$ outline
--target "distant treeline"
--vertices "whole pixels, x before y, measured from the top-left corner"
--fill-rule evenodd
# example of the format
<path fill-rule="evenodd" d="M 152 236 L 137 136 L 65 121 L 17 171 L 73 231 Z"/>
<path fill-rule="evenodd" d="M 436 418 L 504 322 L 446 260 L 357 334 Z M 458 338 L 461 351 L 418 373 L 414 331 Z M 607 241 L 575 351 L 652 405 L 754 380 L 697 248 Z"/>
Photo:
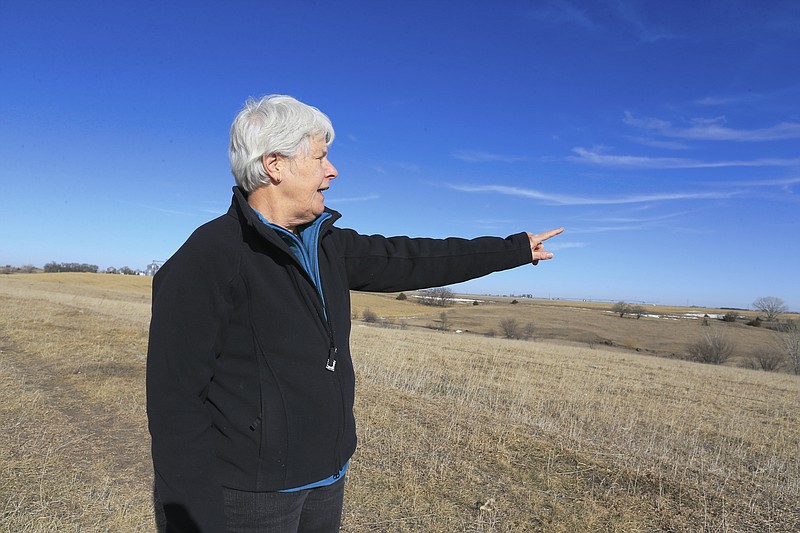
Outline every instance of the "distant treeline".
<path fill-rule="evenodd" d="M 35 266 L 30 264 L 19 267 L 10 265 L 0 266 L 0 274 L 30 273 L 43 272 L 49 273 L 66 272 L 79 272 L 98 273 L 99 269 L 97 265 L 82 263 L 77 263 L 57 262 L 53 261 L 44 265 L 43 269 L 40 269 Z M 102 271 L 104 273 L 115 274 L 136 275 L 141 272 L 126 266 L 118 268 L 111 266 Z"/>
<path fill-rule="evenodd" d="M 50 262 L 45 264 L 43 268 L 44 272 L 87 272 L 98 273 L 98 266 L 84 263 L 62 263 Z"/>
<path fill-rule="evenodd" d="M 28 273 L 34 273 L 40 270 L 33 265 L 28 264 L 20 267 L 10 265 L 0 266 L 0 274 Z"/>

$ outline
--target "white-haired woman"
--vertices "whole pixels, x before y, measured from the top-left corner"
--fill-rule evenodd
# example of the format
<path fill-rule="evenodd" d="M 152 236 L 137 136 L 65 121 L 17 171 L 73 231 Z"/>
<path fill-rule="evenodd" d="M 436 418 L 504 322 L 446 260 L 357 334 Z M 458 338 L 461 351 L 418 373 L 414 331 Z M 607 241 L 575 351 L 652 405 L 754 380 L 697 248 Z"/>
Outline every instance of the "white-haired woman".
<path fill-rule="evenodd" d="M 353 366 L 349 347 L 351 290 L 392 292 L 447 285 L 552 257 L 542 243 L 561 232 L 561 228 L 539 234 L 521 233 L 504 238 L 449 239 L 367 236 L 334 225 L 341 215 L 324 207 L 324 193 L 339 173 L 327 157 L 335 133 L 330 121 L 321 111 L 287 96 L 275 95 L 248 101 L 232 123 L 229 155 L 236 184 L 228 213 L 200 227 L 155 275 L 147 370 L 147 401 L 157 495 L 166 517 L 168 531 L 338 532 L 341 517 L 345 474 L 356 445 Z"/>

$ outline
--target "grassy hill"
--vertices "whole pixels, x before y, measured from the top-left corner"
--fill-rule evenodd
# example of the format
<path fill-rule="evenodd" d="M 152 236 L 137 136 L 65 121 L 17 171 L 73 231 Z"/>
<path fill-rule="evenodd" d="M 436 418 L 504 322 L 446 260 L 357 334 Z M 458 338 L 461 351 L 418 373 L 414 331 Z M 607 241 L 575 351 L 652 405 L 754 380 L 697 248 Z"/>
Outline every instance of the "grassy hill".
<path fill-rule="evenodd" d="M 605 311 L 609 307 L 586 303 L 499 299 L 444 309 L 395 300 L 394 295 L 353 294 L 354 314 L 370 309 L 392 328 L 354 321 L 352 340 L 357 376 L 357 413 L 360 443 L 348 478 L 343 531 L 800 531 L 800 423 L 798 419 L 799 377 L 737 368 L 760 343 L 769 342 L 770 332 L 738 323 L 662 318 L 620 318 Z M 156 531 L 152 507 L 152 479 L 144 402 L 144 371 L 149 313 L 150 278 L 87 274 L 0 275 L 0 418 L 6 430 L 0 436 L 0 492 L 4 495 L 1 531 Z M 735 357 L 725 366 L 703 365 L 655 355 L 683 354 L 686 344 L 709 328 L 721 328 L 735 340 Z M 533 342 L 484 336 L 509 316 L 535 325 Z M 444 310 L 452 328 L 473 332 L 460 334 L 431 330 Z M 707 313 L 714 310 L 658 309 L 655 314 Z"/>

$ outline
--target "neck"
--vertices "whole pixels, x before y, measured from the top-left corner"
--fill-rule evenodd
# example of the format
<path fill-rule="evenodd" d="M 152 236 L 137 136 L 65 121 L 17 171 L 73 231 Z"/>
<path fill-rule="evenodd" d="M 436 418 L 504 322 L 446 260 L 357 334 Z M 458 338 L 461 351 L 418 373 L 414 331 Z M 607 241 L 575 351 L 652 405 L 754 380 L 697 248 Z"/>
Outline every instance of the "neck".
<path fill-rule="evenodd" d="M 250 193 L 247 199 L 247 203 L 267 220 L 272 223 L 282 227 L 293 233 L 298 234 L 298 223 L 289 217 L 283 215 L 284 211 L 281 207 L 281 203 L 272 193 L 270 189 L 274 189 L 274 186 L 270 185 L 269 186 L 261 187 Z"/>

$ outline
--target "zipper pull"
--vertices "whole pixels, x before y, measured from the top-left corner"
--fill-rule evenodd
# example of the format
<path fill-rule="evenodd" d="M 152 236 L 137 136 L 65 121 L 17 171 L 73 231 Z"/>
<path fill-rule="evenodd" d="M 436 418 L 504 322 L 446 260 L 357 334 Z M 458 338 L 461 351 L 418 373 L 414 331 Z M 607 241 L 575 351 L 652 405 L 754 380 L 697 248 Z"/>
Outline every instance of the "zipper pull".
<path fill-rule="evenodd" d="M 336 361 L 336 354 L 338 350 L 335 346 L 331 346 L 329 352 L 328 358 L 326 364 L 326 370 L 331 371 L 331 372 L 335 371 Z"/>

